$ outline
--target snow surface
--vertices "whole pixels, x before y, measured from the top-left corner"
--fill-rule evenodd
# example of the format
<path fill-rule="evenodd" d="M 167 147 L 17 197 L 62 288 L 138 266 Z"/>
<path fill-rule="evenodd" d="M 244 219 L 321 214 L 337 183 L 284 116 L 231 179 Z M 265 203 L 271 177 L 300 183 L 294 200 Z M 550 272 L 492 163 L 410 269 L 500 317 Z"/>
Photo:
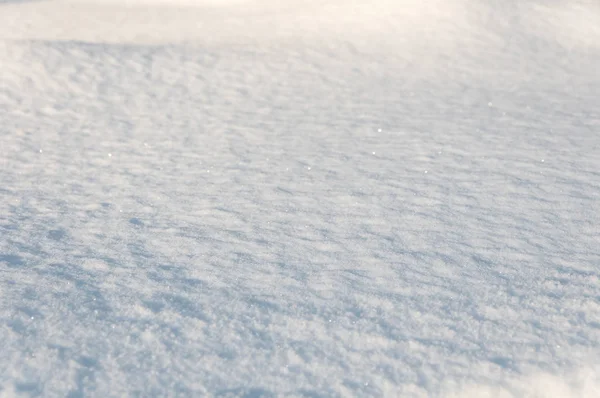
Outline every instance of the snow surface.
<path fill-rule="evenodd" d="M 0 396 L 64 397 L 181 396 L 249 397 L 600 397 L 600 6 L 596 1 L 390 0 L 256 1 L 84 0 L 0 1 Z"/>

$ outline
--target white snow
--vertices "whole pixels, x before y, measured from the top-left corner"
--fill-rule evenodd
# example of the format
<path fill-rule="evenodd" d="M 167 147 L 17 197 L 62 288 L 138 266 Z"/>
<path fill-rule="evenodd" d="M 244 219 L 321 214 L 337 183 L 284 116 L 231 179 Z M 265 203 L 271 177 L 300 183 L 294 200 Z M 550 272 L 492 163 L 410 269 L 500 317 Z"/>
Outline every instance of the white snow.
<path fill-rule="evenodd" d="M 120 397 L 124 396 L 311 397 L 600 397 L 600 6 L 591 0 L 569 2 L 466 0 L 279 1 L 237 0 L 60 0 L 36 1 L 0 0 L 0 396 Z"/>

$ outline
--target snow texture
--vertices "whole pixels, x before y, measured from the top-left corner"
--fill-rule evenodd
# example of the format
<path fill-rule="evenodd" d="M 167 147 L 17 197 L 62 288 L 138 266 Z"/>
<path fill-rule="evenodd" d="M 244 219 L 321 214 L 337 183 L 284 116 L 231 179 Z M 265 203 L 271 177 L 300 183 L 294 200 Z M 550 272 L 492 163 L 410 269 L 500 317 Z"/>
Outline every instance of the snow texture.
<path fill-rule="evenodd" d="M 157 396 L 274 397 L 599 397 L 600 391 L 600 7 L 596 1 L 475 0 L 267 1 L 72 0 L 38 1 L 0 0 L 0 396 L 89 397 Z"/>

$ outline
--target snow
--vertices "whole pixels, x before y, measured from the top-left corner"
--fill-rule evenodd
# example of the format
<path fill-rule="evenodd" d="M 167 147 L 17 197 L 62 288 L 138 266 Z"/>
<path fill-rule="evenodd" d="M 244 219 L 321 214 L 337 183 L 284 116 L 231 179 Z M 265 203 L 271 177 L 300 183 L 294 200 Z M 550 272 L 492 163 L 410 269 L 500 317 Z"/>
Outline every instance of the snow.
<path fill-rule="evenodd" d="M 600 395 L 600 73 L 600 8 L 596 2 L 574 2 L 437 0 L 424 5 L 417 0 L 323 1 L 112 0 L 0 1 L 0 396 L 145 396 L 296 397 L 378 396 L 429 397 L 595 397 Z"/>

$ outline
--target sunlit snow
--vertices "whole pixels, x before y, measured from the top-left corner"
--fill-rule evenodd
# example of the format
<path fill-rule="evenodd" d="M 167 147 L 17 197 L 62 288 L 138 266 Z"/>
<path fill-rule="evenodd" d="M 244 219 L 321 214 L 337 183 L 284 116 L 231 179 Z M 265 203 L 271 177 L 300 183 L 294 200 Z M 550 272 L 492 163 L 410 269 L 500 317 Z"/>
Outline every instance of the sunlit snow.
<path fill-rule="evenodd" d="M 89 397 L 600 397 L 600 3 L 594 1 L 490 0 L 199 0 L 0 0 L 0 396 Z"/>

